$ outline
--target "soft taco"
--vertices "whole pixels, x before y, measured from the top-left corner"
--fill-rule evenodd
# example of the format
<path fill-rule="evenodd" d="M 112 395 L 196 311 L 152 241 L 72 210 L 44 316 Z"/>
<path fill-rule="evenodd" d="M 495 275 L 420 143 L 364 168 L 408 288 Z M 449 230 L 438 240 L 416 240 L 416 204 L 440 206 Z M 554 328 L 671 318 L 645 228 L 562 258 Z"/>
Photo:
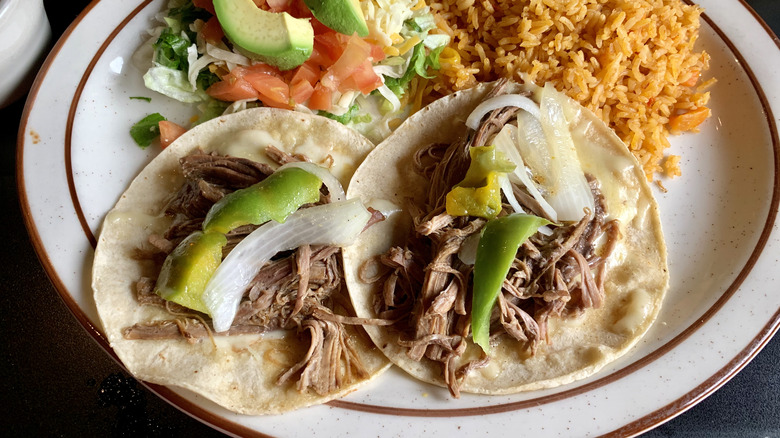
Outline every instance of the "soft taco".
<path fill-rule="evenodd" d="M 618 137 L 596 116 L 549 86 L 542 87 L 499 81 L 456 93 L 434 102 L 410 118 L 368 156 L 351 180 L 348 195 L 366 200 L 383 199 L 401 208 L 401 212 L 365 232 L 344 254 L 345 275 L 357 316 L 386 321 L 388 325 L 365 327 L 375 344 L 399 367 L 420 380 L 447 387 L 456 398 L 462 392 L 501 394 L 553 387 L 589 376 L 633 347 L 656 319 L 668 282 L 666 250 L 657 206 L 641 166 Z"/>
<path fill-rule="evenodd" d="M 373 145 L 356 132 L 323 117 L 260 107 L 209 121 L 185 133 L 143 169 L 104 220 L 95 254 L 92 285 L 98 313 L 110 345 L 127 369 L 140 380 L 190 389 L 235 412 L 254 415 L 277 413 L 327 401 L 355 390 L 390 366 L 388 361 L 373 345 L 353 315 L 344 286 L 340 250 L 378 217 L 360 203 L 344 199 L 343 187 Z"/>

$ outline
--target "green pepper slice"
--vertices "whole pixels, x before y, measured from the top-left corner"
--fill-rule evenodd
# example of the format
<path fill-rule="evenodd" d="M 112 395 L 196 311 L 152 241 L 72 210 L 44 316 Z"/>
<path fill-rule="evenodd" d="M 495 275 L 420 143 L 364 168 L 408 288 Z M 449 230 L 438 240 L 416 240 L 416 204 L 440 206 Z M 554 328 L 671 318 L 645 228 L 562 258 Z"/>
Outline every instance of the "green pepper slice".
<path fill-rule="evenodd" d="M 155 292 L 164 299 L 194 310 L 209 314 L 207 308 L 201 299 L 207 283 L 221 262 L 222 258 L 222 250 L 227 242 L 225 235 L 220 233 L 207 233 L 196 231 L 183 240 L 165 259 L 155 287 Z"/>
<path fill-rule="evenodd" d="M 482 347 L 483 351 L 489 354 L 490 348 L 489 340 L 491 312 L 502 286 L 521 244 L 542 226 L 551 223 L 545 219 L 531 215 L 517 213 L 488 221 L 484 227 L 479 241 L 474 268 L 471 317 L 471 325 L 473 341 Z"/>
<path fill-rule="evenodd" d="M 211 207 L 203 223 L 203 231 L 208 232 L 226 233 L 233 229 L 243 225 L 251 224 L 258 225 L 271 220 L 283 223 L 289 215 L 305 204 L 315 202 L 319 200 L 322 182 L 317 176 L 298 168 L 292 167 L 276 171 L 261 182 L 249 187 L 232 192 L 221 199 Z"/>

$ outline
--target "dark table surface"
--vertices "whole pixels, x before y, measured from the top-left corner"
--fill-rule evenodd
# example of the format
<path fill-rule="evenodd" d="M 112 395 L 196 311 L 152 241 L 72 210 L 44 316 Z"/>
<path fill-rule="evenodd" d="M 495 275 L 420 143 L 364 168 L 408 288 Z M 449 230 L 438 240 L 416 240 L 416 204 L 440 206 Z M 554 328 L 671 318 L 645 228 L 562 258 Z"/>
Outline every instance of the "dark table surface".
<path fill-rule="evenodd" d="M 166 436 L 223 436 L 216 431 L 175 409 L 130 378 L 85 331 L 65 306 L 46 275 L 29 240 L 20 209 L 15 177 L 16 132 L 24 106 L 24 98 L 0 111 L 4 134 L 0 148 L 2 177 L 0 207 L 4 217 L 2 231 L 5 248 L 0 254 L 0 377 L 0 433 L 4 436 Z M 780 437 L 780 337 L 776 337 L 739 374 L 717 391 L 688 411 L 645 434 L 649 437 Z M 55 41 L 90 1 L 84 0 L 45 0 L 45 4 Z M 776 33 L 780 33 L 780 0 L 747 0 Z"/>

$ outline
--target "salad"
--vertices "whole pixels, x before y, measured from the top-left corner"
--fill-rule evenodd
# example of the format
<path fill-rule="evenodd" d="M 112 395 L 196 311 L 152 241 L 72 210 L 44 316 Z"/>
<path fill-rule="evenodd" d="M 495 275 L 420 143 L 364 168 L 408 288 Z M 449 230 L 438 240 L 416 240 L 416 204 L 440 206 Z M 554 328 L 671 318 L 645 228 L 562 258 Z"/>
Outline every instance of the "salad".
<path fill-rule="evenodd" d="M 150 37 L 133 55 L 133 63 L 143 71 L 144 84 L 149 89 L 184 103 L 198 106 L 199 113 L 192 126 L 215 117 L 258 106 L 268 106 L 318 114 L 334 119 L 357 130 L 375 142 L 382 140 L 409 115 L 419 109 L 429 69 L 439 69 L 439 55 L 449 42 L 449 36 L 437 33 L 433 15 L 424 0 L 362 0 L 352 2 L 360 7 L 367 29 L 350 35 L 333 30 L 317 19 L 307 5 L 349 0 L 249 0 L 261 10 L 308 21 L 313 32 L 313 43 L 302 63 L 289 59 L 274 63 L 261 59 L 234 43 L 226 33 L 225 16 L 215 5 L 232 4 L 230 0 L 170 0 L 165 11 L 157 16 L 157 25 L 149 31 Z M 159 114 L 150 114 L 133 126 L 130 133 L 140 146 L 146 147 L 159 136 L 162 147 L 166 146 L 187 129 Z"/>

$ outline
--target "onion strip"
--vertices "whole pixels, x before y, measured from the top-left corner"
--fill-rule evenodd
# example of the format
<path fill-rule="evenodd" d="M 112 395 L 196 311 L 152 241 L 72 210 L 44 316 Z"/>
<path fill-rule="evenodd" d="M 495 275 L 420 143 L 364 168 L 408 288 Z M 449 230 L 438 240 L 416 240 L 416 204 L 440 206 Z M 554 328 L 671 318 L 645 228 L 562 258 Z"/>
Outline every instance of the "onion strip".
<path fill-rule="evenodd" d="M 524 210 L 519 202 L 516 198 L 510 181 L 509 180 L 508 176 L 504 175 L 499 178 L 500 184 L 501 189 L 510 205 L 514 209 L 515 213 L 527 214 Z M 544 225 L 539 227 L 537 231 L 546 236 L 552 235 L 552 230 L 548 225 Z"/>
<path fill-rule="evenodd" d="M 523 184 L 529 193 L 538 203 L 547 219 L 553 222 L 557 222 L 557 212 L 547 201 L 539 190 L 537 186 L 528 174 L 526 170 L 526 166 L 521 153 L 518 148 L 518 130 L 516 126 L 508 124 L 504 126 L 494 139 L 494 143 L 497 150 L 505 154 L 510 161 L 516 166 L 512 175 Z"/>
<path fill-rule="evenodd" d="M 261 268 L 278 252 L 294 249 L 304 244 L 321 245 L 347 246 L 353 243 L 371 218 L 371 214 L 357 198 L 347 201 L 325 204 L 299 210 L 289 216 L 283 224 L 273 221 L 267 222 L 251 233 L 238 244 L 223 261 L 207 284 L 203 296 L 203 301 L 209 311 L 216 332 L 225 332 L 230 328 L 237 312 L 242 297 Z"/>
<path fill-rule="evenodd" d="M 493 110 L 506 107 L 517 107 L 523 109 L 537 118 L 540 118 L 540 113 L 539 106 L 532 100 L 525 96 L 517 94 L 506 94 L 497 96 L 489 99 L 481 103 L 471 112 L 466 121 L 466 126 L 474 130 L 478 128 L 480 122 L 484 115 Z"/>

